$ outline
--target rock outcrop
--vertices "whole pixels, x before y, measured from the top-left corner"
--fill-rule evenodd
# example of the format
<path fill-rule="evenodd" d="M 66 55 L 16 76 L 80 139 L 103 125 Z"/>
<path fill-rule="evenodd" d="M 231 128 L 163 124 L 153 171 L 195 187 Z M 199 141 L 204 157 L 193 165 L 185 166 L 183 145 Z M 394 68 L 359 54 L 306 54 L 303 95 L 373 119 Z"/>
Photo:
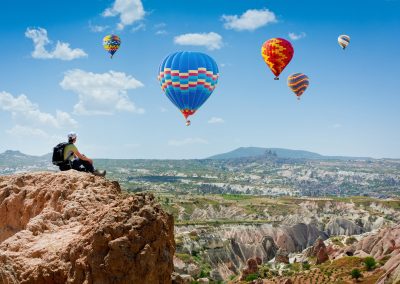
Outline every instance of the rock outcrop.
<path fill-rule="evenodd" d="M 384 266 L 382 267 L 386 272 L 377 282 L 378 284 L 395 283 L 400 283 L 400 225 L 390 228 L 384 228 L 373 234 L 370 234 L 362 239 L 355 245 L 355 250 L 362 251 L 374 257 L 379 260 L 386 258 L 387 260 Z"/>
<path fill-rule="evenodd" d="M 327 250 L 327 248 L 325 245 L 324 241 L 320 238 L 318 238 L 315 242 L 313 246 L 309 248 L 305 251 L 305 256 L 308 257 L 315 257 L 316 259 L 316 264 L 320 264 L 328 260 L 329 258 Z"/>
<path fill-rule="evenodd" d="M 155 201 L 153 196 L 148 194 L 130 195 L 122 193 L 118 183 L 88 174 L 74 171 L 57 173 L 33 173 L 0 177 L 0 275 L 1 283 L 143 283 L 144 278 L 149 283 L 171 283 L 171 276 L 173 269 L 174 242 L 173 231 L 173 218 L 164 212 Z"/>
<path fill-rule="evenodd" d="M 285 249 L 281 248 L 277 251 L 275 258 L 275 262 L 280 263 L 290 264 L 289 263 L 289 255 L 287 251 Z"/>
<path fill-rule="evenodd" d="M 329 236 L 338 235 L 348 235 L 348 236 L 360 234 L 364 232 L 363 228 L 353 222 L 343 218 L 333 218 L 326 226 L 325 230 Z"/>
<path fill-rule="evenodd" d="M 387 261 L 383 267 L 384 270 L 386 271 L 384 275 L 378 280 L 378 284 L 395 283 L 400 283 L 400 250 L 397 250 L 397 252 L 392 252 L 393 256 Z"/>
<path fill-rule="evenodd" d="M 242 281 L 246 280 L 246 277 L 251 274 L 257 273 L 258 271 L 258 263 L 257 259 L 253 258 L 251 258 L 247 260 L 247 265 L 243 270 L 240 279 Z"/>
<path fill-rule="evenodd" d="M 384 228 L 380 230 L 376 233 L 372 233 L 363 238 L 354 246 L 356 250 L 361 250 L 369 254 L 378 259 L 380 259 L 400 248 L 400 225 L 393 228 Z"/>
<path fill-rule="evenodd" d="M 263 260 L 265 263 L 274 258 L 275 255 L 278 250 L 278 248 L 273 239 L 271 236 L 264 236 L 261 242 L 262 248 L 263 248 L 265 252 L 265 256 Z"/>
<path fill-rule="evenodd" d="M 361 237 L 359 241 L 349 246 L 338 249 L 328 249 L 329 256 L 333 259 L 354 255 L 354 256 L 361 257 L 371 256 L 379 261 L 383 261 L 385 264 L 381 267 L 385 272 L 378 280 L 376 283 L 381 284 L 400 283 L 400 225 L 383 228 L 376 232 L 370 232 Z"/>

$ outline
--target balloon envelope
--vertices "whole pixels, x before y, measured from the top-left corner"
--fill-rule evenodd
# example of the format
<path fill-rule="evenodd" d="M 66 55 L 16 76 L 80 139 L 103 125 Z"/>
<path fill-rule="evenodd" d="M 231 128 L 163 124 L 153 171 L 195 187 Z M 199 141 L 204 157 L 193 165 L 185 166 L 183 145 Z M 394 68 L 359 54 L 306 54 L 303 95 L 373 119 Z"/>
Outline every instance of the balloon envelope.
<path fill-rule="evenodd" d="M 219 75 L 218 67 L 215 61 L 209 56 L 203 53 L 197 52 L 177 52 L 167 56 L 162 62 L 159 69 L 158 79 L 162 89 L 168 98 L 182 113 L 186 119 L 200 108 L 213 92 L 218 81 Z"/>
<path fill-rule="evenodd" d="M 305 91 L 309 85 L 309 77 L 302 73 L 296 73 L 291 75 L 288 78 L 288 82 L 287 82 L 289 87 L 295 94 L 298 98 L 299 99 L 300 97 Z"/>
<path fill-rule="evenodd" d="M 338 42 L 340 46 L 344 49 L 349 45 L 350 41 L 350 37 L 346 35 L 340 35 L 338 38 Z"/>
<path fill-rule="evenodd" d="M 273 73 L 276 77 L 274 78 L 277 80 L 280 74 L 284 69 L 288 65 L 292 58 L 294 53 L 294 50 L 290 42 L 284 39 L 280 38 L 273 38 L 266 41 L 262 46 L 261 50 L 261 54 L 264 60 Z"/>
<path fill-rule="evenodd" d="M 119 49 L 121 42 L 120 37 L 116 35 L 110 34 L 112 35 L 108 35 L 103 38 L 103 46 L 106 51 L 111 54 L 111 58 L 112 58 L 115 52 Z"/>

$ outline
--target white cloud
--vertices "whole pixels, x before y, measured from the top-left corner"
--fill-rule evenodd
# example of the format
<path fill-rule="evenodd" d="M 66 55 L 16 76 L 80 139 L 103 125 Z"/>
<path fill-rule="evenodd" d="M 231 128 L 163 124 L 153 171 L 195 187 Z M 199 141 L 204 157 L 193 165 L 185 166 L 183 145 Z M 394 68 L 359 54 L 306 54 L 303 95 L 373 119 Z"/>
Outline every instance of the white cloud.
<path fill-rule="evenodd" d="M 13 127 L 13 128 L 6 130 L 7 133 L 18 137 L 36 137 L 45 139 L 49 138 L 49 135 L 44 131 L 42 129 L 25 126 L 23 126 L 18 124 Z"/>
<path fill-rule="evenodd" d="M 158 30 L 158 32 L 157 30 L 155 34 L 158 35 L 165 35 L 169 33 L 165 30 Z"/>
<path fill-rule="evenodd" d="M 105 17 L 112 17 L 119 16 L 120 20 L 117 26 L 118 29 L 122 30 L 125 26 L 133 24 L 135 22 L 139 21 L 144 18 L 145 12 L 141 0 L 115 0 L 115 1 L 112 7 L 105 10 L 102 14 Z"/>
<path fill-rule="evenodd" d="M 177 36 L 174 39 L 175 44 L 184 45 L 205 46 L 208 50 L 220 49 L 223 45 L 222 41 L 222 37 L 218 34 L 214 32 L 209 32 L 211 33 L 190 33 Z"/>
<path fill-rule="evenodd" d="M 342 125 L 338 123 L 337 123 L 333 125 L 333 128 L 337 129 L 342 127 Z"/>
<path fill-rule="evenodd" d="M 32 123 L 48 125 L 58 128 L 70 126 L 76 126 L 77 122 L 67 113 L 59 110 L 57 110 L 55 116 L 51 114 L 40 111 L 39 106 L 33 103 L 23 94 L 15 98 L 13 95 L 6 92 L 0 92 L 0 109 L 11 112 L 14 117 L 21 117 L 25 118 L 27 122 Z"/>
<path fill-rule="evenodd" d="M 159 23 L 154 25 L 154 29 L 162 29 L 166 27 L 166 24 L 164 23 Z"/>
<path fill-rule="evenodd" d="M 145 86 L 141 82 L 131 76 L 121 72 L 110 71 L 102 74 L 83 71 L 84 70 L 74 69 L 66 72 L 64 77 L 60 84 L 63 89 L 72 91 L 79 95 L 79 101 L 74 107 L 74 111 L 76 114 L 87 115 L 110 115 L 117 111 L 125 111 L 139 113 L 144 113 L 144 109 L 136 107 L 134 103 L 129 98 L 127 92 L 129 90 Z"/>
<path fill-rule="evenodd" d="M 91 21 L 90 23 L 89 21 L 89 27 L 92 32 L 94 32 L 98 33 L 103 32 L 110 27 L 108 26 L 92 25 Z"/>
<path fill-rule="evenodd" d="M 153 26 L 153 28 L 157 30 L 155 33 L 157 35 L 165 35 L 169 33 L 165 29 L 167 25 L 164 23 L 158 23 Z"/>
<path fill-rule="evenodd" d="M 306 35 L 306 33 L 302 32 L 300 34 L 296 34 L 291 32 L 289 34 L 289 38 L 292 40 L 298 40 L 305 37 Z"/>
<path fill-rule="evenodd" d="M 266 25 L 270 23 L 276 23 L 277 19 L 275 15 L 271 10 L 265 9 L 258 10 L 252 9 L 254 10 L 248 10 L 240 16 L 236 15 L 223 15 L 221 20 L 225 21 L 224 27 L 227 29 L 232 29 L 238 31 L 248 30 L 252 31 L 256 29 Z"/>
<path fill-rule="evenodd" d="M 133 32 L 140 31 L 140 30 L 145 31 L 146 29 L 146 27 L 144 23 L 139 23 L 141 24 L 136 25 L 138 26 L 132 27 L 131 31 Z"/>
<path fill-rule="evenodd" d="M 27 28 L 25 35 L 28 38 L 32 39 L 34 44 L 34 51 L 31 53 L 33 58 L 42 59 L 52 59 L 71 60 L 83 57 L 88 57 L 84 50 L 77 48 L 71 50 L 70 45 L 71 44 L 57 41 L 55 49 L 51 51 L 46 50 L 46 46 L 51 43 L 47 35 L 47 30 L 42 28 L 33 29 Z"/>
<path fill-rule="evenodd" d="M 217 117 L 213 117 L 207 122 L 210 124 L 217 124 L 226 122 L 221 118 Z"/>
<path fill-rule="evenodd" d="M 201 138 L 187 138 L 183 140 L 169 140 L 168 143 L 169 146 L 182 146 L 194 144 L 209 144 L 208 141 Z"/>

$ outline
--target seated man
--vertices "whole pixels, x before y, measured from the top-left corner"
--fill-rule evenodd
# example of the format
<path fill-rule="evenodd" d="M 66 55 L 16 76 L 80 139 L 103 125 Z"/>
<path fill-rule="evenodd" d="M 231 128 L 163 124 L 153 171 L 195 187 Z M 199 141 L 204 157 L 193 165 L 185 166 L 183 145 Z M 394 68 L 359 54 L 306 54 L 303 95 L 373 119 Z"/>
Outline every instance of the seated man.
<path fill-rule="evenodd" d="M 93 164 L 93 160 L 80 153 L 77 148 L 74 144 L 77 138 L 77 134 L 74 132 L 70 132 L 68 135 L 68 142 L 69 144 L 65 146 L 64 151 L 64 160 L 67 161 L 66 166 L 60 167 L 60 170 L 67 170 L 71 168 L 75 170 L 80 171 L 90 172 L 96 175 L 105 176 L 106 172 L 104 171 L 101 172 L 94 169 Z"/>

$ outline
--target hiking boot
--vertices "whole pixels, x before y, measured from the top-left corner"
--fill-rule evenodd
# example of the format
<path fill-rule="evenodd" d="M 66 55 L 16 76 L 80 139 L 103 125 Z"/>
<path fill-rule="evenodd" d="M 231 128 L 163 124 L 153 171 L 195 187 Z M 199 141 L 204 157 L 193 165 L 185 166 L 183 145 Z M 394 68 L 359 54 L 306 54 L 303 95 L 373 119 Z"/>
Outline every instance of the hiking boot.
<path fill-rule="evenodd" d="M 96 170 L 93 171 L 93 174 L 97 176 L 102 176 L 103 178 L 106 174 L 106 171 L 105 170 L 101 171 L 100 171 L 96 169 Z"/>

